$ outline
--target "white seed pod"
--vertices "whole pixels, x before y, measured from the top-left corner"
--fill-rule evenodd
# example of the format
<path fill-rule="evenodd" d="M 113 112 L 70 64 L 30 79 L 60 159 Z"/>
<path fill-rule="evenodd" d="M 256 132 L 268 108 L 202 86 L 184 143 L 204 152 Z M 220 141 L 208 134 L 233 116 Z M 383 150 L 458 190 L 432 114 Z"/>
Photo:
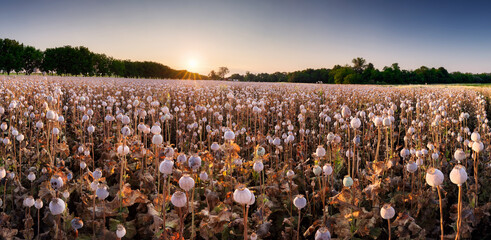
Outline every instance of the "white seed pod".
<path fill-rule="evenodd" d="M 258 160 L 259 161 L 255 161 L 253 166 L 253 170 L 256 172 L 260 172 L 264 169 L 264 165 L 262 161 Z"/>
<path fill-rule="evenodd" d="M 186 192 L 190 190 L 195 187 L 195 182 L 193 178 L 188 174 L 184 174 L 179 180 L 179 185 L 182 189 L 186 191 Z"/>
<path fill-rule="evenodd" d="M 105 199 L 109 196 L 109 192 L 106 185 L 104 184 L 99 184 L 96 191 L 96 195 L 99 199 L 103 200 Z"/>
<path fill-rule="evenodd" d="M 379 127 L 383 125 L 383 120 L 382 118 L 377 116 L 378 117 L 373 118 L 373 122 L 376 127 Z"/>
<path fill-rule="evenodd" d="M 30 208 L 31 207 L 35 204 L 35 201 L 33 197 L 31 196 L 29 196 L 25 198 L 23 202 L 23 206 Z"/>
<path fill-rule="evenodd" d="M 44 205 L 42 200 L 41 199 L 37 199 L 34 204 L 34 207 L 37 209 L 41 209 L 43 206 Z"/>
<path fill-rule="evenodd" d="M 102 176 L 102 171 L 98 168 L 96 169 L 92 172 L 92 173 L 94 180 L 99 180 Z"/>
<path fill-rule="evenodd" d="M 444 177 L 443 173 L 439 170 L 435 168 L 432 167 L 428 169 L 426 173 L 426 181 L 430 186 L 435 187 L 439 186 L 443 183 Z"/>
<path fill-rule="evenodd" d="M 121 224 L 119 224 L 117 225 L 116 236 L 120 239 L 121 239 L 126 235 L 126 231 L 125 227 Z"/>
<path fill-rule="evenodd" d="M 182 153 L 178 155 L 176 160 L 177 160 L 178 163 L 182 164 L 186 162 L 187 160 L 187 156 L 183 153 Z"/>
<path fill-rule="evenodd" d="M 307 202 L 304 196 L 302 195 L 298 195 L 294 198 L 293 203 L 297 209 L 301 209 L 305 207 L 307 203 Z"/>
<path fill-rule="evenodd" d="M 477 153 L 482 152 L 484 149 L 484 144 L 480 141 L 478 142 L 473 142 L 472 146 L 472 150 Z"/>
<path fill-rule="evenodd" d="M 118 155 L 124 156 L 128 154 L 129 154 L 130 150 L 128 146 L 126 145 L 120 145 L 119 147 L 118 145 L 117 151 Z"/>
<path fill-rule="evenodd" d="M 63 187 L 64 183 L 63 184 L 63 180 L 59 175 L 55 175 L 53 176 L 52 176 L 50 180 L 50 184 L 53 189 L 57 190 Z"/>
<path fill-rule="evenodd" d="M 466 157 L 466 156 L 465 152 L 461 149 L 460 148 L 456 150 L 454 154 L 454 158 L 459 162 L 465 159 Z"/>
<path fill-rule="evenodd" d="M 6 177 L 6 173 L 7 175 L 5 168 L 4 167 L 0 167 L 0 180 Z"/>
<path fill-rule="evenodd" d="M 57 127 L 54 127 L 52 130 L 52 134 L 56 136 L 57 135 L 59 135 L 60 131 Z"/>
<path fill-rule="evenodd" d="M 192 155 L 188 160 L 188 166 L 194 171 L 198 170 L 201 167 L 202 161 L 200 157 L 196 155 Z"/>
<path fill-rule="evenodd" d="M 244 205 L 249 203 L 250 202 L 252 193 L 251 194 L 250 190 L 243 185 L 241 185 L 234 191 L 233 196 L 234 200 L 238 203 Z"/>
<path fill-rule="evenodd" d="M 326 176 L 330 176 L 332 174 L 333 170 L 332 165 L 328 163 L 327 163 L 323 166 L 322 171 L 323 169 L 323 174 Z"/>
<path fill-rule="evenodd" d="M 413 173 L 417 171 L 418 167 L 417 163 L 415 163 L 415 162 L 411 160 L 411 162 L 410 160 L 408 164 L 407 162 L 406 169 L 407 171 L 411 173 Z"/>
<path fill-rule="evenodd" d="M 207 172 L 203 171 L 202 171 L 199 176 L 199 178 L 203 181 L 207 181 L 208 180 L 208 176 Z"/>
<path fill-rule="evenodd" d="M 434 152 L 434 154 L 433 152 L 431 156 L 433 160 L 438 160 L 439 156 L 439 153 L 438 152 Z"/>
<path fill-rule="evenodd" d="M 292 170 L 288 170 L 286 174 L 286 177 L 290 179 L 292 179 L 295 175 L 294 171 Z"/>
<path fill-rule="evenodd" d="M 350 176 L 346 175 L 343 179 L 343 184 L 344 186 L 349 188 L 350 187 L 353 185 L 353 180 Z"/>
<path fill-rule="evenodd" d="M 331 235 L 327 227 L 320 227 L 316 232 L 315 236 L 315 240 L 331 240 Z"/>
<path fill-rule="evenodd" d="M 159 134 L 161 133 L 161 129 L 160 126 L 156 125 L 153 125 L 150 130 L 151 133 L 155 135 Z"/>
<path fill-rule="evenodd" d="M 166 174 L 167 175 L 172 174 L 174 163 L 175 162 L 170 159 L 166 158 L 167 159 L 163 159 L 165 160 L 161 162 L 159 166 L 159 170 L 162 174 Z"/>
<path fill-rule="evenodd" d="M 187 200 L 186 194 L 184 192 L 180 191 L 176 191 L 171 197 L 171 203 L 176 207 L 181 208 L 185 206 L 186 206 Z"/>
<path fill-rule="evenodd" d="M 235 136 L 235 133 L 233 131 L 229 130 L 227 130 L 224 134 L 224 139 L 227 140 L 234 140 Z"/>
<path fill-rule="evenodd" d="M 455 184 L 460 186 L 464 183 L 465 183 L 468 177 L 466 171 L 465 167 L 459 164 L 454 167 L 450 173 L 450 178 L 451 182 Z"/>
<path fill-rule="evenodd" d="M 30 172 L 27 177 L 28 180 L 32 182 L 36 179 L 36 176 L 34 172 Z"/>
<path fill-rule="evenodd" d="M 71 220 L 71 225 L 74 230 L 78 230 L 82 228 L 83 226 L 83 221 L 78 217 L 76 217 Z"/>
<path fill-rule="evenodd" d="M 319 145 L 316 150 L 316 153 L 315 153 L 317 157 L 321 158 L 325 156 L 326 155 L 326 151 L 324 147 L 321 145 Z"/>
<path fill-rule="evenodd" d="M 260 146 L 258 146 L 256 150 L 256 154 L 259 156 L 263 156 L 265 155 L 265 151 L 264 147 Z"/>
<path fill-rule="evenodd" d="M 58 198 L 53 198 L 49 204 L 49 208 L 52 215 L 58 215 L 64 212 L 66 207 L 65 203 L 62 199 Z"/>
<path fill-rule="evenodd" d="M 319 176 L 322 172 L 322 168 L 320 166 L 316 165 L 313 167 L 313 172 L 315 176 Z"/>
<path fill-rule="evenodd" d="M 219 146 L 220 147 L 218 143 L 217 142 L 213 142 L 211 146 L 211 150 L 217 152 L 215 151 L 219 150 Z"/>
<path fill-rule="evenodd" d="M 392 219 L 395 215 L 395 209 L 391 206 L 388 204 L 383 204 L 385 205 L 381 208 L 380 213 L 382 218 L 387 220 Z"/>
<path fill-rule="evenodd" d="M 95 127 L 93 125 L 89 125 L 91 126 L 87 127 L 87 131 L 90 133 L 94 133 L 95 131 Z"/>
<path fill-rule="evenodd" d="M 352 119 L 351 120 L 350 124 L 352 128 L 356 129 L 360 128 L 361 124 L 361 120 L 358 118 L 356 117 Z"/>
<path fill-rule="evenodd" d="M 471 140 L 475 142 L 481 141 L 480 140 L 480 134 L 477 132 L 473 132 L 471 135 Z"/>
<path fill-rule="evenodd" d="M 163 143 L 163 139 L 162 135 L 158 134 L 156 136 L 155 134 L 152 138 L 152 144 L 157 145 L 161 145 Z"/>
<path fill-rule="evenodd" d="M 164 149 L 165 157 L 169 158 L 173 158 L 174 154 L 175 153 L 173 148 L 171 147 L 167 147 Z"/>
<path fill-rule="evenodd" d="M 98 181 L 93 181 L 92 183 L 91 181 L 90 188 L 92 191 L 96 191 L 98 187 L 99 183 Z"/>
<path fill-rule="evenodd" d="M 63 191 L 62 195 L 64 199 L 68 199 L 70 195 L 70 193 L 66 190 L 64 191 Z"/>
<path fill-rule="evenodd" d="M 251 196 L 250 201 L 246 204 L 249 206 L 253 205 L 254 204 L 256 199 L 254 193 L 251 192 Z"/>
<path fill-rule="evenodd" d="M 79 163 L 81 169 L 85 169 L 87 166 L 85 161 L 81 161 L 80 164 Z"/>

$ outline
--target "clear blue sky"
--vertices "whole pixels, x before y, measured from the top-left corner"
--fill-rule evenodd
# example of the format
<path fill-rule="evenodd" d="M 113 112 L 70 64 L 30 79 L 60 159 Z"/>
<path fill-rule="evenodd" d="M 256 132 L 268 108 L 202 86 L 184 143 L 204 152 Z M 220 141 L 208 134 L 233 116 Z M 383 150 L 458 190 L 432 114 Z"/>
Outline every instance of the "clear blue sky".
<path fill-rule="evenodd" d="M 416 69 L 423 65 L 430 67 L 442 66 L 451 71 L 474 72 L 491 72 L 491 3 L 460 1 L 413 1 L 341 0 L 327 1 L 249 0 L 208 1 L 204 0 L 141 1 L 117 0 L 88 0 L 74 1 L 42 0 L 20 1 L 13 0 L 0 4 L 0 38 L 11 38 L 40 49 L 67 45 L 88 47 L 92 51 L 123 59 L 156 61 L 177 69 L 187 69 L 204 74 L 221 66 L 228 66 L 232 73 L 289 71 L 323 67 L 330 68 L 336 64 L 350 64 L 354 57 L 363 57 L 380 69 L 397 61 L 403 69 Z"/>

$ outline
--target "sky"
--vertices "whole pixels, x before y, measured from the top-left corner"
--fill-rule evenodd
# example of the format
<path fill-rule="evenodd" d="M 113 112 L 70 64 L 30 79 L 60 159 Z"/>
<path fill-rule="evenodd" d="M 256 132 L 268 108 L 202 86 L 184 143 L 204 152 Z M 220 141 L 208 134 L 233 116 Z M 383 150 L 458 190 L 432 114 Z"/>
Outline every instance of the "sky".
<path fill-rule="evenodd" d="M 489 13 L 491 2 L 414 0 L 410 1 L 340 0 L 311 1 L 305 0 L 162 0 L 158 1 L 116 0 L 85 0 L 81 1 L 63 0 L 13 0 L 0 4 L 0 38 L 10 38 L 42 50 L 67 45 L 88 47 L 91 51 L 122 59 L 159 62 L 175 69 L 184 69 L 205 74 L 224 65 L 233 73 L 287 72 L 309 68 L 331 68 L 335 65 L 351 64 L 353 58 L 362 57 L 379 69 L 397 62 L 401 68 L 412 70 L 421 66 L 434 67 L 444 66 L 450 72 L 456 71 L 477 73 L 491 72 L 491 20 Z"/>

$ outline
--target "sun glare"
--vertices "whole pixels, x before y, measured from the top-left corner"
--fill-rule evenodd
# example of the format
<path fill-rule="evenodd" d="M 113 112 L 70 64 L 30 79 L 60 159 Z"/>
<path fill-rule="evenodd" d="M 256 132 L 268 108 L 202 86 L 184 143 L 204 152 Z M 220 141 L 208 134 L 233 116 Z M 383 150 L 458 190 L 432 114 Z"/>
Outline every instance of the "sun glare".
<path fill-rule="evenodd" d="M 196 72 L 196 71 L 198 67 L 198 61 L 196 59 L 190 58 L 192 59 L 188 59 L 187 64 L 187 70 L 192 72 Z"/>

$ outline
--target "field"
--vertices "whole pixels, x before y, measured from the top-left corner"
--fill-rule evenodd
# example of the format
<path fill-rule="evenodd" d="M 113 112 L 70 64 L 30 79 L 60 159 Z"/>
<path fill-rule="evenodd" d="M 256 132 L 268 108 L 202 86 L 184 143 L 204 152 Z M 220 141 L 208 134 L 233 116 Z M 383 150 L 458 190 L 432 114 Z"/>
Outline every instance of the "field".
<path fill-rule="evenodd" d="M 487 117 L 490 89 L 473 86 L 388 86 L 229 82 L 26 76 L 1 76 L 0 81 L 0 238 L 7 239 L 335 239 L 491 239 L 491 187 L 488 183 L 491 176 L 489 157 L 490 130 Z"/>

